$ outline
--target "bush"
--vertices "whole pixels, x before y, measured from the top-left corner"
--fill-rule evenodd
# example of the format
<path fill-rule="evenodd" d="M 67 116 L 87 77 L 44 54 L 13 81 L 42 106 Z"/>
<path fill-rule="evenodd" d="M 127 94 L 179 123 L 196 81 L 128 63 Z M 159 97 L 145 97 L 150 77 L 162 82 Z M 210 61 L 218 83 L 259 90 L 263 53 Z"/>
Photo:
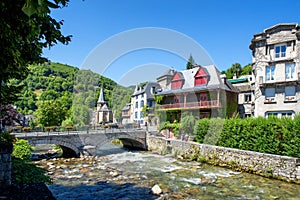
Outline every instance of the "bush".
<path fill-rule="evenodd" d="M 180 129 L 182 129 L 184 133 L 186 133 L 190 135 L 193 135 L 194 131 L 194 128 L 196 123 L 196 119 L 193 114 L 188 114 L 184 116 L 181 119 L 180 125 Z"/>
<path fill-rule="evenodd" d="M 20 139 L 20 140 L 17 139 L 14 145 L 14 149 L 12 155 L 15 159 L 16 158 L 23 160 L 29 160 L 31 155 L 31 153 L 33 149 L 33 147 L 29 144 L 27 140 Z"/>
<path fill-rule="evenodd" d="M 51 183 L 51 181 L 50 177 L 49 177 L 44 174 L 48 171 L 46 169 L 40 168 L 34 164 L 29 161 L 27 161 L 19 159 L 13 159 L 12 166 L 13 175 L 18 183 L 26 184 L 31 183 L 40 183 L 42 182 L 47 183 Z"/>
<path fill-rule="evenodd" d="M 50 177 L 46 176 L 45 173 L 48 172 L 44 169 L 40 168 L 36 165 L 32 163 L 31 162 L 30 158 L 33 147 L 29 144 L 27 140 L 24 140 L 20 139 L 22 140 L 17 140 L 14 145 L 14 150 L 12 154 L 12 169 L 13 175 L 18 183 L 24 184 L 33 183 L 38 183 L 42 182 L 47 183 L 51 183 L 51 181 Z"/>
<path fill-rule="evenodd" d="M 204 119 L 201 119 L 197 121 L 195 126 L 194 129 L 194 133 L 196 142 L 201 143 L 203 143 L 205 135 L 207 134 L 209 126 L 210 126 L 210 119 L 206 118 L 202 118 Z"/>
<path fill-rule="evenodd" d="M 273 154 L 300 157 L 300 116 L 295 116 L 295 119 L 271 117 L 265 118 L 261 117 L 257 118 L 245 118 L 247 119 L 233 118 L 224 120 L 222 119 L 202 119 L 197 122 L 194 130 L 196 137 L 196 141 L 200 143 L 214 144 L 221 146 L 240 149 Z"/>
<path fill-rule="evenodd" d="M 161 131 L 167 129 L 172 130 L 174 134 L 174 136 L 179 136 L 179 130 L 181 125 L 180 123 L 176 123 L 175 121 L 175 123 L 171 123 L 167 121 L 168 122 L 162 123 L 160 124 L 159 131 Z"/>
<path fill-rule="evenodd" d="M 2 132 L 0 134 L 0 142 L 2 142 L 12 144 L 14 142 L 15 138 L 15 137 L 8 132 L 6 131 Z"/>

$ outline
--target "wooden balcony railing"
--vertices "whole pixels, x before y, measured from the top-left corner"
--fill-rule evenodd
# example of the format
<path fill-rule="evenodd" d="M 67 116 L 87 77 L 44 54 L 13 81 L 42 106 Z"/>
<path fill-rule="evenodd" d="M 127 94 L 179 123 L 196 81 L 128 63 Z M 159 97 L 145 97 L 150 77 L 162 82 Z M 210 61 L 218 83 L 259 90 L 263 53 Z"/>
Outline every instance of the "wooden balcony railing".
<path fill-rule="evenodd" d="M 217 108 L 221 106 L 221 104 L 219 100 L 212 100 L 210 101 L 205 101 L 195 102 L 179 103 L 167 104 L 161 105 L 160 104 L 159 109 L 176 109 L 178 108 L 183 109 L 204 109 L 213 108 Z"/>

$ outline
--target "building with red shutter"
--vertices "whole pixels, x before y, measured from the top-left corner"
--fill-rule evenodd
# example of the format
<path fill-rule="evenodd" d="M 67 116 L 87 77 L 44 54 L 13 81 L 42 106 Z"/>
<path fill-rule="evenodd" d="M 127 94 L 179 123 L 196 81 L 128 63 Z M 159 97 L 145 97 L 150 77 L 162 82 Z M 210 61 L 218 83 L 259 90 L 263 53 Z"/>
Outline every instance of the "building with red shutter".
<path fill-rule="evenodd" d="M 156 81 L 161 84 L 161 88 L 166 88 L 156 95 L 162 96 L 158 110 L 166 113 L 167 121 L 179 121 L 183 112 L 189 112 L 198 118 L 213 117 L 230 117 L 237 112 L 237 101 L 238 93 L 231 84 L 231 83 L 227 81 L 226 76 L 221 74 L 214 65 L 204 66 L 195 65 L 192 69 L 180 71 L 172 71 L 172 76 L 169 82 L 164 81 L 164 82 L 159 81 L 164 79 L 161 75 Z M 171 74 L 166 73 L 165 76 L 169 76 Z"/>

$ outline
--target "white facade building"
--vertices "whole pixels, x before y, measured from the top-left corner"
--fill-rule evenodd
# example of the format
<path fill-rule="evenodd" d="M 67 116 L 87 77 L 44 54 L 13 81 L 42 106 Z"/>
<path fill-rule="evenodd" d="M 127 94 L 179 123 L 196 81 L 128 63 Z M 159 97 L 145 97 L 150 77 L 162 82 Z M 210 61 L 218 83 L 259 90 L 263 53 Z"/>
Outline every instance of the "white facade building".
<path fill-rule="evenodd" d="M 250 47 L 252 51 L 253 73 L 255 80 L 255 89 L 254 93 L 255 107 L 255 116 L 264 116 L 275 115 L 279 117 L 289 116 L 291 117 L 300 112 L 300 104 L 299 100 L 300 96 L 300 65 L 299 61 L 300 57 L 300 29 L 298 24 L 290 23 L 292 24 L 279 24 L 266 29 L 261 33 L 254 35 Z"/>
<path fill-rule="evenodd" d="M 155 105 L 154 94 L 155 96 L 157 90 L 161 88 L 159 84 L 154 82 L 148 82 L 147 84 L 143 86 L 139 86 L 137 85 L 134 92 L 131 97 L 131 110 L 132 112 L 131 119 L 133 119 L 133 122 L 140 124 L 145 124 L 145 122 L 150 122 L 150 124 L 153 116 L 154 118 L 153 111 Z M 147 106 L 147 111 L 146 116 L 144 115 L 143 108 Z"/>

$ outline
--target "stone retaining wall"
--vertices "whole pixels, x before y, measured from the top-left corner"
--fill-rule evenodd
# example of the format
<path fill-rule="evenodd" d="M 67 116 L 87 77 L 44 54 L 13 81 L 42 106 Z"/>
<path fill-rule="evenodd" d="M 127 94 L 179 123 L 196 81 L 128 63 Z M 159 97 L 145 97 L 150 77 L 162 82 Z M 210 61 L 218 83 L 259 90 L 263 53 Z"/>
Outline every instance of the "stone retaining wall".
<path fill-rule="evenodd" d="M 172 153 L 175 157 L 180 158 L 195 160 L 212 164 L 231 168 L 236 170 L 248 172 L 265 176 L 293 182 L 300 183 L 300 158 L 289 157 L 263 153 L 254 152 L 222 147 L 204 144 L 200 144 L 192 142 L 186 142 L 179 140 L 172 140 L 154 136 L 148 136 L 147 141 L 148 149 L 150 150 L 157 151 L 163 154 L 168 153 Z"/>
<path fill-rule="evenodd" d="M 0 141 L 0 188 L 3 188 L 10 185 L 11 183 L 11 173 L 12 169 L 11 164 L 11 154 L 13 149 L 12 145 L 5 143 L 1 143 Z"/>

